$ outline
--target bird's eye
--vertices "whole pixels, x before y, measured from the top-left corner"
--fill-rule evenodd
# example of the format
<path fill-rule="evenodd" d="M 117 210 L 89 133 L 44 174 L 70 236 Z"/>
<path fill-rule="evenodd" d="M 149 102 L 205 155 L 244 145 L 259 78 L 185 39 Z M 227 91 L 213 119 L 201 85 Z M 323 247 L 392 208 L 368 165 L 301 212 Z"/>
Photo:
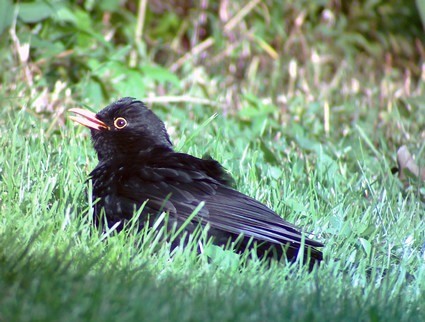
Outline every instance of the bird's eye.
<path fill-rule="evenodd" d="M 127 126 L 128 122 L 126 121 L 127 120 L 121 117 L 119 117 L 114 120 L 114 125 L 117 129 L 121 129 Z"/>

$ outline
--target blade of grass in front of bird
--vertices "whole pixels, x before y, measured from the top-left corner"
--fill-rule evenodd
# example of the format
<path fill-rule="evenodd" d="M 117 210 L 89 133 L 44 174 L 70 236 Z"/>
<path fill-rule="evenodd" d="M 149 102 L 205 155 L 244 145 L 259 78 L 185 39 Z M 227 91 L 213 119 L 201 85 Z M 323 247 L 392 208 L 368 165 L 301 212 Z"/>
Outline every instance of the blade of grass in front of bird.
<path fill-rule="evenodd" d="M 212 115 L 194 130 L 192 132 L 185 140 L 181 140 L 176 148 L 177 151 L 180 151 L 182 148 L 184 146 L 191 143 L 195 137 L 196 137 L 213 121 L 218 115 L 218 113 L 215 113 Z"/>
<path fill-rule="evenodd" d="M 205 204 L 205 202 L 203 201 L 198 204 L 198 205 L 194 210 L 192 213 L 177 230 L 172 236 L 171 238 L 171 242 L 173 242 L 185 229 L 188 225 L 192 223 L 192 221 L 194 218 L 199 212 L 203 207 Z"/>

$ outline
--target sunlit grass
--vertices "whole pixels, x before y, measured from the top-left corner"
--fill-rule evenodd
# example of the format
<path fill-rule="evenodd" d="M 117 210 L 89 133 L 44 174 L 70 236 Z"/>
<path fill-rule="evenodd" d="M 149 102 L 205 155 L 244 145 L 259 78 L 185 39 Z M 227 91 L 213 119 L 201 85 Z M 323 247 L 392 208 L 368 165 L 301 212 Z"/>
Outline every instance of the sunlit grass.
<path fill-rule="evenodd" d="M 133 230 L 108 236 L 93 227 L 91 221 L 90 198 L 85 194 L 87 173 L 95 166 L 96 161 L 87 132 L 68 123 L 47 137 L 44 131 L 50 124 L 39 124 L 36 118 L 23 112 L 3 112 L 3 120 L 7 119 L 0 138 L 1 190 L 0 263 L 0 318 L 9 321 L 41 320 L 46 321 L 72 321 L 79 320 L 102 321 L 168 321 L 254 321 L 277 320 L 304 321 L 324 320 L 335 321 L 381 320 L 416 321 L 424 318 L 424 295 L 425 269 L 421 247 L 424 241 L 423 204 L 414 193 L 404 194 L 398 180 L 389 174 L 388 161 L 376 160 L 376 154 L 365 141 L 368 136 L 341 144 L 333 137 L 328 145 L 317 143 L 313 152 L 295 146 L 288 131 L 281 139 L 271 137 L 265 132 L 262 139 L 270 146 L 266 150 L 260 140 L 248 140 L 250 127 L 240 126 L 235 119 L 218 117 L 194 132 L 195 122 L 181 120 L 173 136 L 181 151 L 188 151 L 199 156 L 207 152 L 224 164 L 235 177 L 240 190 L 266 203 L 286 219 L 299 225 L 326 244 L 323 266 L 311 273 L 298 264 L 291 266 L 280 263 L 264 264 L 247 254 L 239 255 L 213 247 L 198 255 L 196 240 L 187 248 L 178 248 L 170 253 L 170 246 L 150 230 L 138 234 Z M 210 115 L 197 115 L 201 122 L 208 120 Z M 345 152 L 348 146 L 362 154 Z M 379 151 L 384 155 L 391 151 Z"/>

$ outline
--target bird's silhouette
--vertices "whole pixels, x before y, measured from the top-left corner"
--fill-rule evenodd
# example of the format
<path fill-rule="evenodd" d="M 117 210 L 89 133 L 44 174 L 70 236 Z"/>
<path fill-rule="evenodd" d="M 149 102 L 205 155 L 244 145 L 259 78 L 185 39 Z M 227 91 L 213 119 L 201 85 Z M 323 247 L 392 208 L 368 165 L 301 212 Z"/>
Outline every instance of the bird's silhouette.
<path fill-rule="evenodd" d="M 262 203 L 235 190 L 230 176 L 217 161 L 210 158 L 201 159 L 184 153 L 175 152 L 163 122 L 149 109 L 141 101 L 130 98 L 123 98 L 108 106 L 96 114 L 79 108 L 69 110 L 76 114 L 72 119 L 90 129 L 94 147 L 98 157 L 99 163 L 90 175 L 93 185 L 93 200 L 98 200 L 95 204 L 94 213 L 97 219 L 103 212 L 109 226 L 118 225 L 118 229 L 122 229 L 125 222 L 133 217 L 135 212 L 144 205 L 139 220 L 140 227 L 153 224 L 155 216 L 164 212 L 168 213 L 168 225 L 182 226 L 185 222 L 185 230 L 190 233 L 199 225 L 208 227 L 208 234 L 216 244 L 223 245 L 238 239 L 235 249 L 239 251 L 254 247 L 259 257 L 275 257 L 279 259 L 285 254 L 289 260 L 294 260 L 302 249 L 313 264 L 322 260 L 322 252 L 316 248 L 324 246 L 319 242 L 305 237 L 299 228 L 288 222 Z M 191 216 L 201 202 L 205 203 L 195 216 Z"/>

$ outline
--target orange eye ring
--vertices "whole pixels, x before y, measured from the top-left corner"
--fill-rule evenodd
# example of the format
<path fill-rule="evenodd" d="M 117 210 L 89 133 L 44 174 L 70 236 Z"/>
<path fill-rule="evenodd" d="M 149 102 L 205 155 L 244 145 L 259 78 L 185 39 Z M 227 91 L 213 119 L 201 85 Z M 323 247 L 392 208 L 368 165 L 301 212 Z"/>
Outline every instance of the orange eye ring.
<path fill-rule="evenodd" d="M 127 120 L 121 117 L 119 117 L 114 120 L 114 126 L 118 129 L 122 129 L 128 125 L 128 122 L 126 121 Z"/>

